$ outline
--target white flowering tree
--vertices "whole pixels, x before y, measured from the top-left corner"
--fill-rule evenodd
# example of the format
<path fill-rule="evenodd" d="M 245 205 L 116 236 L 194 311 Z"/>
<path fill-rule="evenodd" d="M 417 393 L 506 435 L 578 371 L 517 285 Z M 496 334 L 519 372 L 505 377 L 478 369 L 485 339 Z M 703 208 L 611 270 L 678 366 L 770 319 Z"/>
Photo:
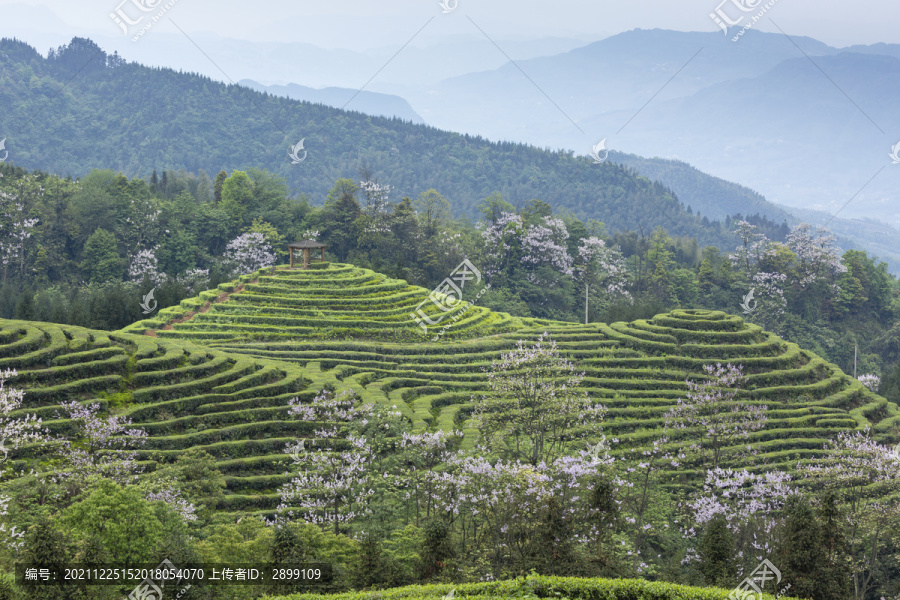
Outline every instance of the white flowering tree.
<path fill-rule="evenodd" d="M 787 280 L 787 275 L 780 273 L 758 272 L 752 276 L 752 288 L 755 304 L 750 307 L 754 309 L 748 318 L 755 321 L 764 328 L 770 330 L 774 329 L 784 315 L 787 304 L 784 294 L 784 287 Z"/>
<path fill-rule="evenodd" d="M 826 455 L 818 461 L 798 464 L 798 470 L 811 480 L 817 488 L 833 490 L 844 503 L 844 516 L 851 561 L 851 572 L 856 600 L 868 598 L 880 569 L 889 559 L 886 552 L 887 538 L 900 521 L 900 453 L 893 447 L 880 444 L 871 437 L 871 430 L 840 433 L 837 438 L 825 444 Z"/>
<path fill-rule="evenodd" d="M 38 223 L 38 219 L 26 217 L 23 204 L 14 200 L 12 196 L 0 190 L 0 202 L 4 205 L 0 212 L 0 262 L 4 269 L 3 280 L 7 280 L 8 272 L 11 265 L 15 266 L 19 274 L 23 274 L 24 266 L 24 251 L 25 241 L 31 237 L 31 232 Z"/>
<path fill-rule="evenodd" d="M 627 289 L 628 279 L 624 258 L 618 248 L 609 248 L 603 240 L 594 236 L 591 236 L 582 240 L 578 250 L 578 263 L 575 272 L 586 288 L 585 299 L 585 322 L 588 322 L 589 291 L 591 286 L 604 292 L 600 297 L 599 302 L 595 299 L 594 304 L 604 305 L 616 298 L 622 298 L 631 299 L 631 295 Z"/>
<path fill-rule="evenodd" d="M 205 288 L 209 282 L 209 269 L 194 268 L 186 271 L 177 278 L 178 282 L 184 285 L 188 293 L 192 295 L 200 291 L 201 288 Z"/>
<path fill-rule="evenodd" d="M 158 260 L 155 253 L 158 251 L 158 245 L 151 249 L 144 249 L 137 252 L 132 258 L 129 266 L 128 273 L 129 279 L 134 282 L 139 283 L 143 281 L 144 277 L 149 277 L 150 281 L 156 285 L 158 285 L 166 280 L 166 274 L 158 271 Z"/>
<path fill-rule="evenodd" d="M 380 184 L 375 180 L 368 180 L 368 179 L 359 183 L 359 188 L 363 193 L 365 197 L 365 206 L 364 211 L 366 215 L 372 218 L 376 218 L 384 212 L 388 205 L 389 197 L 391 186 Z"/>
<path fill-rule="evenodd" d="M 271 247 L 267 242 L 264 234 L 251 232 L 240 235 L 228 244 L 224 256 L 225 261 L 240 274 L 247 274 L 272 265 L 275 261 L 275 256 Z"/>
<path fill-rule="evenodd" d="M 422 517 L 428 518 L 437 513 L 436 506 L 438 500 L 437 493 L 439 482 L 445 474 L 435 470 L 437 466 L 450 460 L 453 455 L 451 446 L 463 437 L 463 432 L 456 430 L 451 433 L 441 430 L 434 432 L 424 432 L 416 434 L 402 432 L 400 442 L 402 454 L 401 464 L 402 472 L 400 484 L 406 489 L 403 498 L 407 506 L 407 522 L 413 515 L 418 526 Z M 412 516 L 409 509 L 412 504 Z"/>
<path fill-rule="evenodd" d="M 2 443 L 4 455 L 0 458 L 4 461 L 8 459 L 8 451 L 23 444 L 47 440 L 46 435 L 41 426 L 41 419 L 32 414 L 28 414 L 12 416 L 13 412 L 21 409 L 25 393 L 23 389 L 8 387 L 7 382 L 17 376 L 18 372 L 13 369 L 0 370 L 0 443 Z"/>
<path fill-rule="evenodd" d="M 0 458 L 4 463 L 8 460 L 9 451 L 16 448 L 25 443 L 34 443 L 47 440 L 46 434 L 41 427 L 41 420 L 34 415 L 30 414 L 12 416 L 13 412 L 21 409 L 25 392 L 21 389 L 7 386 L 7 382 L 18 375 L 17 370 L 7 369 L 0 372 L 0 449 L 4 454 Z M 25 531 L 17 531 L 16 526 L 10 526 L 2 518 L 8 516 L 8 506 L 11 501 L 10 496 L 0 495 L 0 544 L 10 549 L 15 550 L 21 547 Z"/>
<path fill-rule="evenodd" d="M 838 275 L 847 271 L 846 266 L 842 263 L 838 249 L 835 245 L 836 238 L 823 227 L 818 228 L 814 235 L 810 225 L 806 223 L 801 223 L 793 229 L 787 238 L 787 246 L 793 251 L 797 258 L 796 271 L 796 284 L 800 290 L 804 290 L 816 283 L 822 281 L 833 284 Z"/>
<path fill-rule="evenodd" d="M 489 394 L 471 398 L 475 408 L 473 416 L 489 450 L 503 458 L 522 461 L 535 466 L 542 463 L 550 464 L 565 453 L 566 443 L 578 439 L 601 440 L 600 425 L 606 413 L 605 407 L 593 401 L 584 389 L 578 389 L 584 377 L 583 373 L 576 372 L 575 365 L 561 356 L 556 344 L 545 332 L 532 345 L 520 340 L 515 349 L 501 354 L 501 359 L 493 361 L 487 376 Z"/>
<path fill-rule="evenodd" d="M 60 417 L 70 419 L 76 428 L 70 439 L 60 439 L 65 467 L 57 472 L 57 479 L 81 487 L 91 476 L 102 476 L 123 485 L 135 483 L 143 469 L 138 463 L 136 447 L 143 446 L 148 436 L 144 430 L 131 427 L 132 421 L 125 417 L 111 415 L 101 416 L 99 403 L 83 404 L 76 401 L 60 403 L 67 416 Z"/>
<path fill-rule="evenodd" d="M 738 393 L 744 377 L 742 367 L 738 365 L 705 365 L 706 379 L 699 381 L 687 380 L 688 392 L 685 398 L 679 398 L 676 406 L 666 413 L 666 429 L 673 430 L 695 429 L 693 436 L 698 434 L 703 441 L 694 443 L 693 448 L 705 456 L 704 451 L 710 451 L 713 469 L 718 468 L 722 457 L 722 450 L 738 439 L 748 439 L 751 432 L 765 428 L 767 406 L 738 402 Z"/>
<path fill-rule="evenodd" d="M 766 235 L 758 231 L 757 227 L 746 221 L 742 220 L 737 222 L 734 232 L 740 238 L 741 243 L 729 257 L 735 269 L 749 277 L 757 270 L 757 266 L 772 252 L 772 241 L 768 239 Z"/>
<path fill-rule="evenodd" d="M 521 216 L 514 213 L 504 212 L 482 232 L 485 254 L 489 262 L 484 272 L 488 278 L 509 272 L 518 267 L 524 268 L 526 272 L 526 279 L 535 284 L 552 284 L 552 282 L 540 280 L 537 270 L 542 267 L 548 267 L 558 274 L 571 277 L 574 273 L 574 262 L 568 251 L 567 242 L 569 235 L 565 223 L 560 219 L 546 215 L 539 224 L 528 224 Z"/>
<path fill-rule="evenodd" d="M 669 448 L 669 437 L 662 436 L 649 443 L 637 448 L 624 449 L 614 464 L 617 468 L 614 478 L 615 488 L 614 501 L 617 505 L 620 518 L 619 526 L 625 538 L 618 542 L 636 574 L 646 575 L 652 572 L 653 560 L 647 550 L 649 543 L 663 537 L 669 527 L 672 504 L 666 493 L 658 487 L 662 470 L 677 469 L 685 457 L 683 453 Z M 613 439 L 613 443 L 618 443 L 618 439 Z"/>
<path fill-rule="evenodd" d="M 852 286 L 855 280 L 851 278 L 840 279 L 848 270 L 835 243 L 836 239 L 827 229 L 821 227 L 814 230 L 808 223 L 801 223 L 791 230 L 784 243 L 773 242 L 747 221 L 739 221 L 734 233 L 741 238 L 741 243 L 730 256 L 734 269 L 749 286 L 759 306 L 749 313 L 749 318 L 769 329 L 776 330 L 788 305 L 800 316 L 816 314 L 824 301 L 837 300 L 841 292 L 840 281 Z"/>
<path fill-rule="evenodd" d="M 551 463 L 529 464 L 514 460 L 490 459 L 482 454 L 459 451 L 452 456 L 437 476 L 434 497 L 438 510 L 457 531 L 462 544 L 462 555 L 482 557 L 493 569 L 485 578 L 510 577 L 509 565 L 526 559 L 542 561 L 542 569 L 552 571 L 559 556 L 571 552 L 576 545 L 594 545 L 603 533 L 597 518 L 600 511 L 591 501 L 592 489 L 597 477 L 609 463 L 605 451 L 601 455 L 583 451 L 574 455 L 560 456 Z"/>
<path fill-rule="evenodd" d="M 880 387 L 881 381 L 880 376 L 873 374 L 863 374 L 857 378 L 866 388 L 873 392 L 877 393 Z"/>
<path fill-rule="evenodd" d="M 284 451 L 293 457 L 297 471 L 293 479 L 281 488 L 280 518 L 295 518 L 294 507 L 299 510 L 299 517 L 325 528 L 333 526 L 335 533 L 340 533 L 340 527 L 370 513 L 368 501 L 375 493 L 372 473 L 378 466 L 378 459 L 383 452 L 373 434 L 373 429 L 389 432 L 398 427 L 399 411 L 386 412 L 371 404 L 360 404 L 354 392 L 346 391 L 336 396 L 326 389 L 306 405 L 297 398 L 291 399 L 289 414 L 303 421 L 319 424 L 313 440 L 304 440 L 288 446 Z M 307 442 L 317 450 L 306 447 Z"/>
<path fill-rule="evenodd" d="M 752 568 L 772 552 L 775 529 L 778 523 L 777 515 L 790 495 L 795 493 L 791 485 L 791 475 L 779 471 L 752 473 L 746 470 L 736 471 L 729 469 L 714 468 L 708 471 L 703 488 L 688 505 L 690 510 L 693 524 L 686 527 L 685 534 L 687 538 L 696 538 L 698 528 L 702 528 L 719 516 L 723 518 L 726 525 L 735 538 L 738 563 L 742 569 Z M 694 555 L 693 551 L 688 552 L 688 562 Z"/>
<path fill-rule="evenodd" d="M 177 481 L 169 479 L 151 482 L 144 486 L 144 498 L 150 502 L 162 502 L 168 506 L 185 522 L 197 521 L 196 508 L 189 500 L 182 496 L 181 492 L 178 490 Z"/>

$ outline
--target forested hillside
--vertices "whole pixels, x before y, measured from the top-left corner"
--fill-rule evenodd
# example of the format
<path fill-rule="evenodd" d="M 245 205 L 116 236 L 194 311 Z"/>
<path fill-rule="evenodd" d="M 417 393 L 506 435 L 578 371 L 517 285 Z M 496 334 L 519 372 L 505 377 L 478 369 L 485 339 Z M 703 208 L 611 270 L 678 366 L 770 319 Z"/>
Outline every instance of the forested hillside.
<path fill-rule="evenodd" d="M 91 41 L 77 38 L 45 59 L 27 44 L 7 39 L 0 42 L 0 124 L 12 164 L 78 177 L 94 169 L 112 169 L 147 179 L 154 170 L 204 171 L 212 176 L 221 170 L 264 168 L 285 178 L 292 192 L 320 199 L 340 177 L 355 177 L 360 166 L 367 166 L 400 196 L 414 197 L 430 188 L 438 189 L 450 200 L 454 215 L 475 217 L 480 200 L 496 192 L 518 207 L 537 197 L 582 217 L 601 219 L 612 229 L 650 230 L 661 224 L 674 234 L 695 237 L 702 243 L 729 247 L 734 239 L 725 228 L 688 214 L 671 191 L 613 163 L 595 164 L 568 151 L 550 151 L 512 143 L 495 143 L 394 119 L 379 118 L 264 94 L 190 74 L 126 63 L 117 56 L 108 56 Z M 301 164 L 292 165 L 287 152 L 303 138 L 307 157 Z M 61 144 L 62 138 L 78 142 Z"/>

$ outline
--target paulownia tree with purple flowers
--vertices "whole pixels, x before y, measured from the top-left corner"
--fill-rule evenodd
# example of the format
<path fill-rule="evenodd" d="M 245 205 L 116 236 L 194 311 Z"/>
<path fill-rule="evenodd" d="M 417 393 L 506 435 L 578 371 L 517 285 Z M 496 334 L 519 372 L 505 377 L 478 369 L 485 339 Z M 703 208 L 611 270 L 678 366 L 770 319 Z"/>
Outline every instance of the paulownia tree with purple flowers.
<path fill-rule="evenodd" d="M 624 258 L 618 248 L 611 248 L 600 238 L 592 236 L 582 240 L 578 250 L 578 264 L 575 271 L 589 293 L 591 287 L 602 292 L 597 300 L 592 301 L 595 306 L 607 306 L 613 300 L 617 298 L 632 299 L 631 294 L 627 291 L 628 279 Z M 588 306 L 585 307 L 586 321 L 588 320 Z M 590 295 L 586 292 L 586 304 Z"/>
<path fill-rule="evenodd" d="M 292 519 L 296 516 L 324 528 L 333 527 L 335 534 L 339 533 L 343 524 L 348 524 L 371 512 L 370 500 L 375 493 L 373 474 L 382 474 L 380 460 L 386 453 L 386 438 L 398 435 L 401 426 L 400 413 L 370 404 L 360 403 L 355 393 L 349 390 L 336 395 L 331 390 L 324 390 L 309 403 L 303 403 L 297 398 L 291 399 L 289 414 L 307 422 L 318 423 L 314 440 L 304 439 L 287 447 L 284 451 L 294 457 L 297 471 L 291 481 L 282 486 L 278 519 Z M 294 508 L 298 509 L 300 515 L 295 515 Z"/>
<path fill-rule="evenodd" d="M 440 479 L 445 475 L 435 468 L 450 460 L 454 455 L 451 447 L 463 436 L 463 432 L 457 430 L 450 433 L 440 430 L 435 432 L 424 432 L 416 434 L 402 432 L 400 442 L 401 453 L 399 466 L 403 473 L 402 484 L 407 490 L 403 495 L 406 506 L 406 520 L 408 524 L 413 516 L 417 527 L 421 518 L 430 519 L 437 511 L 437 491 Z"/>
<path fill-rule="evenodd" d="M 491 459 L 480 453 L 458 452 L 451 456 L 435 481 L 435 500 L 438 508 L 455 532 L 465 571 L 487 566 L 490 577 L 497 578 L 527 574 L 529 566 L 545 573 L 558 573 L 572 562 L 578 546 L 593 547 L 603 534 L 598 516 L 600 511 L 593 501 L 592 489 L 599 475 L 610 464 L 604 448 L 602 456 L 584 451 L 556 458 L 550 465 L 544 462 L 534 465 L 515 460 Z"/>
<path fill-rule="evenodd" d="M 532 345 L 520 340 L 514 350 L 500 354 L 501 358 L 492 362 L 492 368 L 487 372 L 488 394 L 472 397 L 475 407 L 473 416 L 488 450 L 500 458 L 520 461 L 536 466 L 542 463 L 551 464 L 565 453 L 567 444 L 577 439 L 583 439 L 592 442 L 602 438 L 599 427 L 606 413 L 605 407 L 591 399 L 585 390 L 579 388 L 585 374 L 577 372 L 575 365 L 560 354 L 555 341 L 545 332 Z"/>
<path fill-rule="evenodd" d="M 814 487 L 835 492 L 844 505 L 844 516 L 851 560 L 851 573 L 856 600 L 863 600 L 868 597 L 879 577 L 883 575 L 889 560 L 886 549 L 891 532 L 900 526 L 900 454 L 895 447 L 880 444 L 872 438 L 870 429 L 840 433 L 837 438 L 825 444 L 826 456 L 816 461 L 798 464 L 798 470 L 809 479 Z"/>
<path fill-rule="evenodd" d="M 61 437 L 58 441 L 62 448 L 64 467 L 57 471 L 56 478 L 79 490 L 87 484 L 91 478 L 99 476 L 123 485 L 136 483 L 143 468 L 138 464 L 136 448 L 144 444 L 148 436 L 143 429 L 131 428 L 132 421 L 126 417 L 109 414 L 102 417 L 99 403 L 83 404 L 76 401 L 60 403 L 66 414 L 61 417 L 70 419 L 75 427 L 69 439 Z"/>
<path fill-rule="evenodd" d="M 17 370 L 8 369 L 0 371 L 0 443 L 3 447 L 4 454 L 2 460 L 7 461 L 9 457 L 9 451 L 18 447 L 23 444 L 40 442 L 46 440 L 46 435 L 41 426 L 41 420 L 34 415 L 28 414 L 12 416 L 13 412 L 21 409 L 24 396 L 24 390 L 7 386 L 7 382 L 18 375 Z M 0 544 L 11 549 L 16 549 L 20 547 L 24 532 L 0 520 Z M 11 500 L 10 496 L 0 495 L 0 518 L 5 517 L 9 514 L 8 506 Z"/>
<path fill-rule="evenodd" d="M 3 267 L 3 282 L 7 280 L 8 270 L 11 265 L 15 268 L 18 274 L 24 273 L 25 241 L 31 237 L 31 232 L 38 223 L 38 219 L 26 217 L 23 204 L 15 200 L 12 196 L 0 190 L 0 263 Z"/>
<path fill-rule="evenodd" d="M 711 460 L 713 469 L 718 468 L 723 456 L 723 450 L 739 439 L 748 439 L 751 432 L 762 429 L 766 423 L 766 406 L 738 402 L 738 393 L 744 378 L 742 366 L 729 364 L 724 366 L 720 364 L 704 366 L 707 378 L 701 381 L 687 380 L 688 392 L 685 398 L 679 398 L 677 404 L 666 415 L 666 430 L 695 430 L 704 441 L 693 444 L 692 448 L 699 452 L 704 461 Z"/>
<path fill-rule="evenodd" d="M 508 277 L 518 270 L 524 270 L 526 280 L 537 285 L 555 285 L 556 282 L 543 280 L 542 268 L 559 275 L 571 277 L 574 272 L 574 262 L 568 251 L 567 241 L 569 237 L 566 225 L 561 219 L 547 215 L 532 222 L 527 221 L 523 216 L 509 212 L 501 212 L 495 220 L 487 225 L 482 234 L 486 262 L 485 274 L 488 279 L 496 277 Z"/>
<path fill-rule="evenodd" d="M 703 488 L 686 506 L 689 515 L 681 521 L 686 539 L 692 539 L 708 532 L 709 525 L 716 519 L 722 519 L 734 540 L 733 555 L 741 576 L 751 570 L 773 551 L 775 531 L 780 519 L 779 513 L 788 498 L 794 493 L 789 474 L 778 471 L 757 473 L 741 470 L 715 468 L 708 470 Z M 689 549 L 685 562 L 691 562 L 697 558 L 693 549 Z"/>
<path fill-rule="evenodd" d="M 623 561 L 629 563 L 633 573 L 646 576 L 655 572 L 657 560 L 663 552 L 672 552 L 670 539 L 674 532 L 669 530 L 674 504 L 668 493 L 659 486 L 661 471 L 671 468 L 678 468 L 685 455 L 671 447 L 669 437 L 662 436 L 639 447 L 624 449 L 615 462 L 616 471 L 613 476 L 614 492 L 612 498 L 617 507 L 618 533 L 613 549 L 619 552 Z"/>
<path fill-rule="evenodd" d="M 256 232 L 242 234 L 230 242 L 227 246 L 223 257 L 226 263 L 239 274 L 247 274 L 275 264 L 275 255 L 264 234 Z"/>

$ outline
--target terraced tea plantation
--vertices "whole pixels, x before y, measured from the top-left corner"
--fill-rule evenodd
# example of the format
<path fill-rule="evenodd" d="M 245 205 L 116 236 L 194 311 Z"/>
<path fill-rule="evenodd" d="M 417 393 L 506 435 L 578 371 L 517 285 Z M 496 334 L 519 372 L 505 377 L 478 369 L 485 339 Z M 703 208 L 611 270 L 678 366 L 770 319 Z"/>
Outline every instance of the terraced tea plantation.
<path fill-rule="evenodd" d="M 180 306 L 162 310 L 156 318 L 138 322 L 125 330 L 143 334 L 148 329 L 155 329 L 158 336 L 221 342 L 226 341 L 239 342 L 262 339 L 317 339 L 354 338 L 389 341 L 423 341 L 423 331 L 410 316 L 430 292 L 401 280 L 394 280 L 373 271 L 352 266 L 314 263 L 309 270 L 279 268 L 273 273 L 268 269 L 240 278 L 236 285 L 222 285 L 218 291 L 203 292 L 198 298 L 183 301 Z M 522 319 L 459 302 L 440 307 L 433 302 L 426 302 L 421 311 L 432 321 L 443 318 L 442 324 L 452 323 L 443 338 L 463 339 L 517 330 L 528 324 L 544 323 L 531 319 Z"/>
<path fill-rule="evenodd" d="M 563 353 L 587 374 L 583 384 L 610 409 L 604 427 L 608 438 L 618 438 L 617 453 L 658 438 L 664 414 L 687 391 L 686 378 L 698 378 L 704 365 L 724 361 L 744 365 L 747 376 L 740 400 L 768 405 L 768 426 L 750 435 L 758 454 L 749 465 L 793 471 L 798 460 L 820 454 L 825 440 L 842 430 L 872 426 L 879 441 L 897 443 L 900 410 L 821 358 L 731 315 L 707 311 L 678 311 L 631 323 L 577 325 L 517 318 L 478 307 L 457 306 L 453 313 L 458 317 L 436 343 L 409 316 L 430 292 L 350 265 L 325 265 L 321 269 L 256 272 L 115 333 L 39 323 L 0 320 L 0 369 L 13 368 L 20 372 L 9 385 L 26 389 L 25 410 L 42 416 L 49 427 L 62 432 L 68 424 L 54 419 L 61 400 L 94 400 L 129 417 L 151 436 L 140 457 L 148 463 L 172 461 L 186 448 L 200 446 L 215 457 L 228 482 L 228 495 L 218 508 L 223 512 L 272 514 L 289 460 L 283 449 L 299 437 L 312 436 L 313 425 L 288 418 L 288 399 L 309 400 L 324 387 L 355 390 L 364 401 L 398 406 L 418 430 L 462 428 L 466 445 L 475 444 L 478 434 L 469 421 L 471 395 L 487 390 L 485 371 L 499 354 L 548 331 Z M 703 433 L 687 429 L 671 440 L 673 445 L 686 444 Z M 670 477 L 696 476 L 688 469 Z"/>

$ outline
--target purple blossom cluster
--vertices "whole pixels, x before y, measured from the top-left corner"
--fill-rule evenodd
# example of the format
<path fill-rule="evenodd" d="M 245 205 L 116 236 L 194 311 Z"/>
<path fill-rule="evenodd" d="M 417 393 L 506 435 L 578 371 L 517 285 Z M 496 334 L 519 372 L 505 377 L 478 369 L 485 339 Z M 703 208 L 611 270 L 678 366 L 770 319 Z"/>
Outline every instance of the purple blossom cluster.
<path fill-rule="evenodd" d="M 148 491 L 145 495 L 145 499 L 149 501 L 160 501 L 165 503 L 181 517 L 185 521 L 196 521 L 197 519 L 195 506 L 182 496 L 180 492 L 173 486 L 169 486 L 156 491 Z"/>
<path fill-rule="evenodd" d="M 704 445 L 712 449 L 713 468 L 717 468 L 722 457 L 721 450 L 729 445 L 733 439 L 747 439 L 751 432 L 764 428 L 767 421 L 765 405 L 746 404 L 738 401 L 737 396 L 744 377 L 742 366 L 718 363 L 714 365 L 706 365 L 704 369 L 707 375 L 707 379 L 700 381 L 687 380 L 688 392 L 685 398 L 679 398 L 676 405 L 666 413 L 666 428 L 674 430 L 692 428 L 699 428 L 706 441 L 702 445 L 698 442 L 693 446 L 699 450 Z"/>
<path fill-rule="evenodd" d="M 13 369 L 0 370 L 0 441 L 3 445 L 5 451 L 23 444 L 46 440 L 46 436 L 41 427 L 41 419 L 32 414 L 19 414 L 12 416 L 12 412 L 20 410 L 24 399 L 24 390 L 7 386 L 7 382 L 18 375 L 17 371 Z M 8 456 L 3 456 L 3 460 L 7 460 Z"/>
<path fill-rule="evenodd" d="M 579 389 L 585 374 L 577 372 L 574 364 L 561 356 L 555 341 L 545 332 L 531 345 L 520 339 L 515 349 L 501 354 L 500 359 L 493 361 L 486 375 L 490 394 L 471 398 L 475 406 L 473 417 L 489 450 L 499 456 L 528 462 L 535 466 L 542 462 L 550 464 L 563 454 L 575 431 L 588 432 L 594 437 L 600 437 L 600 425 L 606 413 L 605 407 L 591 399 L 583 388 Z"/>
<path fill-rule="evenodd" d="M 76 441 L 65 439 L 59 439 L 68 469 L 57 472 L 57 479 L 79 485 L 84 483 L 89 477 L 98 475 L 112 480 L 122 485 L 136 482 L 142 469 L 137 460 L 137 451 L 132 447 L 144 445 L 148 436 L 144 430 L 136 428 L 129 428 L 132 424 L 131 420 L 125 417 L 110 415 L 104 417 L 100 416 L 100 405 L 96 403 L 90 404 L 82 404 L 76 401 L 60 403 L 62 408 L 77 427 Z"/>
<path fill-rule="evenodd" d="M 871 566 L 892 560 L 885 547 L 887 538 L 900 519 L 900 452 L 873 439 L 871 430 L 867 428 L 862 431 L 844 432 L 825 444 L 826 455 L 819 460 L 798 463 L 797 469 L 814 486 L 833 490 L 843 502 L 842 518 L 847 534 L 851 573 L 855 598 L 864 599 L 871 588 L 876 571 Z"/>
<path fill-rule="evenodd" d="M 240 274 L 247 274 L 275 264 L 275 256 L 263 233 L 250 232 L 241 235 L 228 243 L 223 259 L 229 264 Z"/>
<path fill-rule="evenodd" d="M 840 259 L 839 249 L 835 245 L 836 237 L 832 235 L 823 227 L 819 227 L 814 236 L 810 224 L 802 223 L 795 227 L 787 237 L 787 245 L 797 257 L 798 285 L 804 289 L 822 279 L 832 280 L 839 274 L 848 271 Z"/>
<path fill-rule="evenodd" d="M 873 392 L 878 392 L 879 388 L 880 388 L 881 380 L 879 376 L 874 374 L 863 374 L 865 375 L 860 375 L 857 379 L 868 389 Z"/>
<path fill-rule="evenodd" d="M 359 404 L 356 394 L 349 390 L 335 396 L 332 391 L 324 390 L 308 404 L 301 403 L 298 398 L 291 399 L 289 414 L 302 420 L 322 424 L 315 432 L 318 451 L 307 450 L 304 444 L 287 446 L 285 452 L 294 456 L 299 472 L 281 490 L 280 517 L 291 519 L 297 516 L 324 527 L 332 524 L 337 532 L 341 524 L 349 523 L 370 512 L 367 501 L 374 493 L 371 477 L 376 455 L 375 446 L 367 436 L 353 433 L 353 429 L 362 430 L 377 428 L 389 429 L 391 425 L 388 419 L 400 417 L 398 411 L 380 411 L 372 404 Z M 349 448 L 339 449 L 335 446 L 342 440 L 349 443 Z M 300 514 L 295 516 L 294 508 L 298 509 Z"/>
<path fill-rule="evenodd" d="M 12 416 L 13 412 L 21 408 L 24 397 L 24 390 L 7 386 L 7 381 L 14 378 L 18 375 L 17 370 L 7 369 L 0 372 L 0 445 L 4 451 L 3 461 L 7 460 L 9 450 L 15 448 L 24 443 L 31 443 L 47 439 L 41 427 L 41 419 L 31 414 L 20 414 Z M 11 498 L 5 495 L 0 495 L 0 545 L 12 550 L 19 550 L 25 533 L 1 519 L 8 515 L 8 508 Z"/>
<path fill-rule="evenodd" d="M 802 223 L 793 228 L 788 235 L 785 243 L 771 241 L 754 226 L 745 221 L 738 221 L 735 232 L 741 239 L 741 244 L 729 257 L 736 271 L 749 282 L 758 305 L 752 314 L 766 329 L 775 329 L 780 318 L 784 315 L 787 304 L 785 289 L 791 289 L 796 295 L 815 285 L 825 285 L 826 293 L 837 295 L 840 291 L 838 277 L 847 271 L 835 242 L 836 238 L 824 228 L 818 228 L 814 233 L 810 224 Z"/>
<path fill-rule="evenodd" d="M 609 296 L 620 296 L 631 299 L 631 295 L 627 290 L 628 279 L 624 258 L 618 248 L 609 248 L 602 239 L 592 236 L 582 240 L 578 252 L 579 267 L 577 269 L 579 276 L 586 280 L 596 280 L 606 291 Z"/>
<path fill-rule="evenodd" d="M 383 213 L 389 202 L 389 193 L 392 186 L 380 184 L 377 181 L 367 180 L 360 182 L 359 187 L 364 194 L 366 202 L 365 212 L 369 216 L 373 218 Z"/>
<path fill-rule="evenodd" d="M 767 556 L 772 549 L 772 537 L 778 521 L 776 515 L 790 495 L 796 493 L 791 484 L 791 475 L 779 471 L 752 473 L 746 470 L 735 471 L 730 469 L 715 468 L 708 471 L 703 489 L 689 505 L 695 525 L 702 526 L 721 514 L 728 527 L 743 546 L 739 552 L 741 558 L 752 553 L 752 562 L 758 562 Z M 695 531 L 692 526 L 687 532 L 693 538 Z"/>
<path fill-rule="evenodd" d="M 539 283 L 534 268 L 541 266 L 550 267 L 562 274 L 570 276 L 574 274 L 573 259 L 569 254 L 566 240 L 570 237 L 565 224 L 561 219 L 545 216 L 542 224 L 534 225 L 528 224 L 517 214 L 504 212 L 481 233 L 485 246 L 485 255 L 494 258 L 486 269 L 485 274 L 490 277 L 502 272 L 513 260 L 530 269 L 528 276 L 533 283 Z"/>
<path fill-rule="evenodd" d="M 16 201 L 11 201 L 13 197 L 0 190 L 0 200 L 9 201 L 9 208 L 0 215 L 0 223 L 9 224 L 0 230 L 0 263 L 5 267 L 17 263 L 21 264 L 24 259 L 24 241 L 31 237 L 31 231 L 38 223 L 38 219 L 27 218 L 24 213 L 24 205 Z"/>
<path fill-rule="evenodd" d="M 165 273 L 159 271 L 156 255 L 158 245 L 153 248 L 141 250 L 133 256 L 128 271 L 128 278 L 135 283 L 141 283 L 146 276 L 156 287 L 171 278 Z M 209 280 L 209 269 L 194 268 L 186 271 L 173 280 L 183 284 L 190 295 L 206 285 Z"/>
<path fill-rule="evenodd" d="M 129 266 L 128 273 L 129 279 L 134 282 L 139 283 L 143 280 L 146 275 L 154 284 L 158 285 L 166 280 L 166 274 L 158 271 L 158 261 L 156 257 L 158 245 L 151 249 L 144 249 L 137 252 L 132 258 Z"/>

